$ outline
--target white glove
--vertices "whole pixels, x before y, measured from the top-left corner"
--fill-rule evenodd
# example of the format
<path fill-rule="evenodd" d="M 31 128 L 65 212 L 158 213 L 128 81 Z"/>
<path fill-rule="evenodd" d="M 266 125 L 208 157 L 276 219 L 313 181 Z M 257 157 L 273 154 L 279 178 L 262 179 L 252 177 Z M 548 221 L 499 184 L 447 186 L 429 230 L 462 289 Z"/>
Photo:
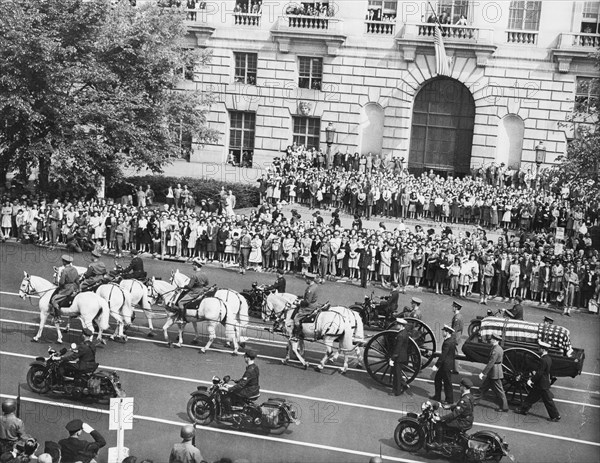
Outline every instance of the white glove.
<path fill-rule="evenodd" d="M 95 430 L 88 424 L 86 423 L 83 423 L 82 426 L 83 431 L 89 434 Z"/>
<path fill-rule="evenodd" d="M 393 367 L 394 365 L 394 361 L 390 359 L 389 362 L 389 366 Z"/>
<path fill-rule="evenodd" d="M 437 372 L 438 371 L 438 367 L 434 365 L 433 367 L 432 365 L 432 370 L 433 372 Z"/>
<path fill-rule="evenodd" d="M 531 388 L 533 387 L 533 383 L 531 379 L 530 379 L 528 380 L 527 381 L 527 385 Z"/>
<path fill-rule="evenodd" d="M 483 373 L 480 373 L 479 375 L 479 379 L 482 380 L 484 379 L 484 377 Z"/>

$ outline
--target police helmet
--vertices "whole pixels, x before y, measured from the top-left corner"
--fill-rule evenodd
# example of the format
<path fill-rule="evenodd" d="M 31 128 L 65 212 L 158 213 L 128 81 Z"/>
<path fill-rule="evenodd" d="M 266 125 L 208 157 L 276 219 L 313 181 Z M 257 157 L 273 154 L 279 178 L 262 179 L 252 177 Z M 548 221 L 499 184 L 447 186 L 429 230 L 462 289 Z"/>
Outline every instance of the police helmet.
<path fill-rule="evenodd" d="M 2 412 L 5 414 L 13 413 L 16 411 L 16 407 L 17 405 L 15 400 L 13 399 L 8 399 L 2 402 Z"/>
<path fill-rule="evenodd" d="M 191 425 L 186 425 L 181 428 L 180 433 L 181 438 L 186 439 L 191 439 L 194 435 L 194 427 Z"/>

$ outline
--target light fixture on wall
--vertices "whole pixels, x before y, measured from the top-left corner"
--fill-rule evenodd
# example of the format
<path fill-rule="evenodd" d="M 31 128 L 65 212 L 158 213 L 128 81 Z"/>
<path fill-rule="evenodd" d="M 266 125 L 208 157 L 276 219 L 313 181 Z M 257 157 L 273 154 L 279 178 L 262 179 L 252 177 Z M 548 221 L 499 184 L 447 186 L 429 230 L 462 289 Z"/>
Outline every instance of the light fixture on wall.
<path fill-rule="evenodd" d="M 538 166 L 545 163 L 546 157 L 546 148 L 542 141 L 538 141 L 540 142 L 535 146 L 536 159 L 536 163 Z"/>

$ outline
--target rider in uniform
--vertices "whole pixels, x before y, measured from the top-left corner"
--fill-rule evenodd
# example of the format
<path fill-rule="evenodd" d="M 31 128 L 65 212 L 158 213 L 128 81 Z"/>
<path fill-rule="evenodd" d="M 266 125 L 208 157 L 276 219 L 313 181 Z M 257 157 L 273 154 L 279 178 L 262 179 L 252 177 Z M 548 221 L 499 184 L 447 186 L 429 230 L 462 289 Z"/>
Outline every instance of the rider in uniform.
<path fill-rule="evenodd" d="M 204 272 L 200 272 L 203 265 L 199 259 L 194 259 L 193 266 L 195 273 L 190 278 L 189 282 L 183 289 L 177 304 L 178 311 L 181 318 L 185 318 L 185 305 L 203 296 L 204 295 L 209 284 L 208 278 Z"/>
<path fill-rule="evenodd" d="M 437 442 L 433 444 L 436 447 L 441 447 L 444 430 L 449 429 L 461 431 L 467 431 L 472 427 L 474 418 L 473 413 L 474 408 L 473 399 L 470 391 L 473 386 L 472 381 L 468 378 L 463 378 L 460 383 L 460 387 L 461 397 L 455 405 L 446 405 L 442 407 L 451 410 L 451 413 L 440 418 L 440 420 L 436 425 L 436 432 Z"/>
<path fill-rule="evenodd" d="M 271 285 L 265 287 L 265 291 L 275 291 L 281 293 L 285 293 L 286 289 L 286 280 L 284 277 L 284 272 L 281 268 L 277 270 L 278 275 L 276 281 Z"/>
<path fill-rule="evenodd" d="M 405 307 L 402 316 L 406 318 L 414 318 L 422 321 L 422 315 L 420 307 L 421 303 L 422 305 L 422 300 L 414 296 L 411 300 L 411 309 Z"/>
<path fill-rule="evenodd" d="M 228 389 L 228 393 L 224 398 L 225 406 L 225 410 L 230 410 L 230 406 L 238 403 L 242 403 L 247 399 L 253 397 L 258 396 L 260 392 L 259 377 L 259 367 L 255 364 L 256 354 L 253 350 L 247 349 L 244 356 L 244 360 L 247 365 L 243 377 L 235 382 L 236 384 Z"/>
<path fill-rule="evenodd" d="M 123 279 L 132 279 L 143 280 L 146 278 L 147 274 L 144 269 L 144 265 L 143 261 L 139 255 L 138 251 L 134 249 L 130 252 L 134 256 L 131 261 L 128 267 L 123 269 L 121 275 Z"/>
<path fill-rule="evenodd" d="M 318 286 L 315 281 L 316 275 L 308 272 L 305 275 L 305 280 L 308 285 L 301 300 L 300 301 L 294 318 L 294 324 L 296 328 L 300 327 L 302 319 L 317 309 L 318 290 Z"/>
<path fill-rule="evenodd" d="M 93 373 L 98 366 L 95 356 L 96 352 L 96 347 L 92 342 L 93 333 L 85 327 L 82 332 L 83 338 L 81 344 L 73 345 L 70 351 L 60 357 L 61 362 L 62 362 L 59 368 L 61 379 L 68 373 L 68 369 L 73 370 L 80 374 L 89 373 Z"/>
<path fill-rule="evenodd" d="M 95 250 L 91 252 L 92 260 L 87 270 L 82 277 L 81 290 L 85 291 L 96 286 L 101 284 L 106 277 L 107 271 L 105 264 L 98 259 L 101 257 L 100 251 Z"/>
<path fill-rule="evenodd" d="M 78 283 L 79 279 L 79 275 L 76 269 L 71 265 L 73 258 L 66 254 L 61 256 L 62 262 L 64 267 L 59 278 L 57 292 L 51 297 L 50 306 L 53 310 L 53 317 L 58 320 L 60 317 L 60 304 L 69 298 L 78 291 L 79 287 Z"/>
<path fill-rule="evenodd" d="M 391 284 L 392 288 L 390 295 L 386 300 L 376 307 L 376 315 L 380 314 L 385 315 L 386 320 L 393 321 L 394 315 L 398 309 L 399 296 L 400 292 L 399 293 L 398 283 L 393 281 Z"/>

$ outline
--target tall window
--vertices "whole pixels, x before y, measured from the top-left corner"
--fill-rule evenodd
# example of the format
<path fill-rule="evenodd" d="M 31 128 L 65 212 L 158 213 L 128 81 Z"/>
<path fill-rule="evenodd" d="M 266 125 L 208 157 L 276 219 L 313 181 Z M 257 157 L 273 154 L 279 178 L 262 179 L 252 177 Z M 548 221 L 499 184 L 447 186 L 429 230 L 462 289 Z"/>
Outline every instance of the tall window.
<path fill-rule="evenodd" d="M 468 18 L 468 14 L 469 0 L 440 0 L 438 3 L 438 18 L 441 24 L 457 24 L 463 15 L 466 21 Z"/>
<path fill-rule="evenodd" d="M 240 165 L 244 167 L 251 167 L 253 158 L 255 134 L 255 113 L 251 112 L 234 111 L 230 111 L 230 135 L 229 150 L 233 157 L 233 161 L 235 165 Z"/>
<path fill-rule="evenodd" d="M 597 103 L 598 99 L 600 96 L 600 84 L 599 79 L 595 79 L 590 77 L 576 77 L 576 84 L 575 109 L 576 112 L 590 112 L 590 108 L 594 107 Z"/>
<path fill-rule="evenodd" d="M 319 149 L 320 139 L 320 118 L 293 116 L 293 141 L 298 145 L 303 145 L 307 148 L 312 148 Z"/>
<path fill-rule="evenodd" d="M 397 0 L 369 0 L 368 5 L 367 20 L 378 21 L 391 21 L 396 19 L 397 9 Z"/>
<path fill-rule="evenodd" d="M 299 57 L 299 87 L 304 88 L 317 90 L 321 90 L 322 86 L 322 58 Z"/>
<path fill-rule="evenodd" d="M 528 1 L 511 1 L 509 16 L 509 24 L 508 28 L 512 30 L 539 31 L 539 27 L 541 7 L 542 2 L 538 0 L 534 1 L 526 0 Z"/>
<path fill-rule="evenodd" d="M 239 53 L 234 53 L 235 63 L 235 82 L 237 82 L 252 85 L 256 85 L 257 67 L 257 53 Z"/>
<path fill-rule="evenodd" d="M 581 26 L 581 32 L 586 33 L 591 33 L 593 34 L 600 33 L 600 2 L 598 0 L 594 1 L 586 1 L 584 7 Z"/>

